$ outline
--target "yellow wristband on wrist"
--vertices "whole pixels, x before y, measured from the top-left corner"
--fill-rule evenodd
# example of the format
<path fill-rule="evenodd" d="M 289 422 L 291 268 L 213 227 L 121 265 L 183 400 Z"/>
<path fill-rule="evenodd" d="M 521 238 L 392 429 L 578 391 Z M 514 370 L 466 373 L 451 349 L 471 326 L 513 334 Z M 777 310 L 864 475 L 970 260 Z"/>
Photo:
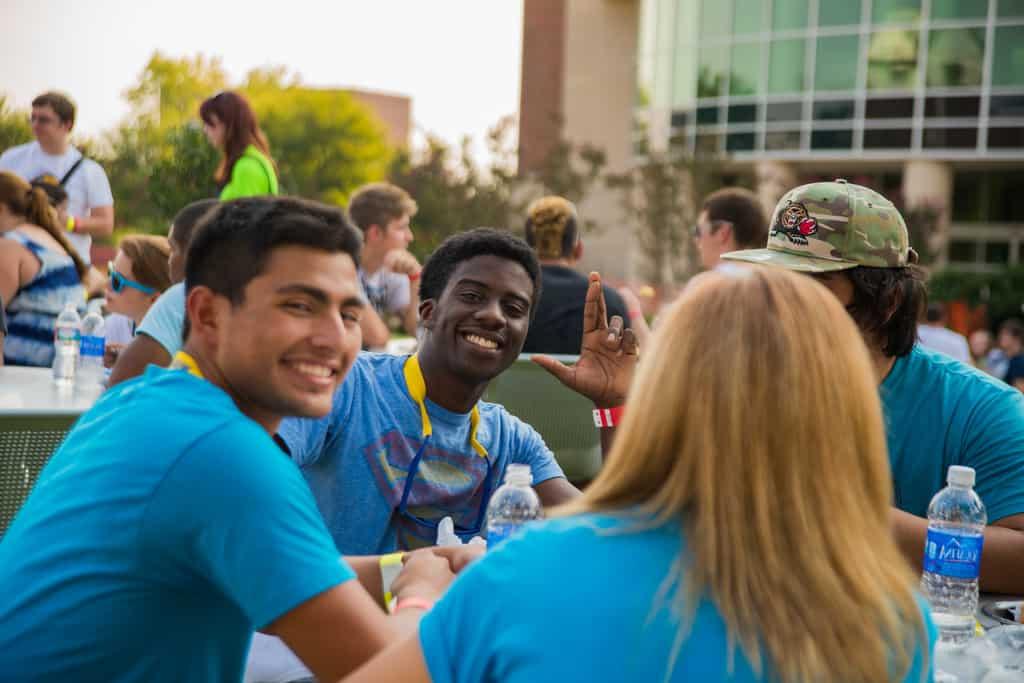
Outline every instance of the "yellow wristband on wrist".
<path fill-rule="evenodd" d="M 403 552 L 397 552 L 381 556 L 379 561 L 381 572 L 382 591 L 385 605 L 389 610 L 394 597 L 391 592 L 391 585 L 402 569 L 402 564 Z"/>
<path fill-rule="evenodd" d="M 74 232 L 77 226 L 77 222 L 75 216 L 68 216 L 66 223 L 66 228 L 68 232 Z"/>

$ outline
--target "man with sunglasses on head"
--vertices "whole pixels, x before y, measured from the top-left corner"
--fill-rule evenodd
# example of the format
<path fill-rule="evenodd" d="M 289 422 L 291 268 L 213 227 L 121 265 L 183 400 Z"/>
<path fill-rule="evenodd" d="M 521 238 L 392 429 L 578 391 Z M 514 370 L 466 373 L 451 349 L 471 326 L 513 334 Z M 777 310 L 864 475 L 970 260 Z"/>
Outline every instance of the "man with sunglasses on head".
<path fill-rule="evenodd" d="M 727 187 L 714 192 L 705 198 L 693 232 L 693 236 L 703 268 L 709 270 L 718 265 L 722 254 L 736 250 L 758 248 L 764 244 L 767 238 L 767 222 L 763 208 L 756 195 L 740 187 Z"/>
<path fill-rule="evenodd" d="M 58 92 L 46 92 L 32 100 L 31 126 L 35 141 L 7 149 L 0 157 L 0 169 L 13 172 L 30 182 L 42 176 L 48 176 L 65 189 L 69 199 L 67 211 L 61 215 L 62 223 L 69 233 L 68 238 L 86 264 L 91 263 L 90 249 L 93 237 L 105 237 L 112 233 L 114 225 L 114 202 L 107 176 L 102 167 L 69 143 L 69 138 L 75 122 L 75 106 L 69 98 Z"/>

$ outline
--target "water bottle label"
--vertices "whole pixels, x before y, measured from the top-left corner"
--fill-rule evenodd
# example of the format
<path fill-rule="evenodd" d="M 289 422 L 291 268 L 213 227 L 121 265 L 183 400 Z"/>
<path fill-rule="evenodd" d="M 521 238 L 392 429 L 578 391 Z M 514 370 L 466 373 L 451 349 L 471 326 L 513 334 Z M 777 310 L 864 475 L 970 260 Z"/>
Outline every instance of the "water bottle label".
<path fill-rule="evenodd" d="M 101 357 L 104 355 L 105 337 L 86 335 L 81 337 L 81 347 L 80 352 L 82 356 L 96 356 Z"/>
<path fill-rule="evenodd" d="M 62 327 L 58 326 L 56 329 L 56 341 L 61 342 L 72 342 L 79 341 L 80 333 L 74 327 Z"/>
<path fill-rule="evenodd" d="M 520 526 L 515 524 L 493 524 L 488 526 L 488 530 L 487 545 L 489 550 L 495 547 L 517 531 Z"/>
<path fill-rule="evenodd" d="M 924 571 L 957 579 L 976 579 L 979 575 L 983 536 L 978 534 L 956 534 L 930 528 L 927 533 L 924 561 Z"/>

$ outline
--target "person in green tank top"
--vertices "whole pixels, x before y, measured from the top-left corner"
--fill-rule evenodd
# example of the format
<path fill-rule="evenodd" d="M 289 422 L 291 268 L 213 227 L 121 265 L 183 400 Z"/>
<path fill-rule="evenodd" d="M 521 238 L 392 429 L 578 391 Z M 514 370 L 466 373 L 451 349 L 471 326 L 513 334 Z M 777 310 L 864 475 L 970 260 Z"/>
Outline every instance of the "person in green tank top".
<path fill-rule="evenodd" d="M 222 157 L 214 176 L 221 188 L 219 198 L 224 201 L 243 197 L 278 194 L 278 182 L 275 165 L 270 155 L 268 144 L 249 103 L 241 94 L 230 91 L 223 91 L 202 102 L 199 112 L 205 134 L 212 145 L 221 151 Z"/>

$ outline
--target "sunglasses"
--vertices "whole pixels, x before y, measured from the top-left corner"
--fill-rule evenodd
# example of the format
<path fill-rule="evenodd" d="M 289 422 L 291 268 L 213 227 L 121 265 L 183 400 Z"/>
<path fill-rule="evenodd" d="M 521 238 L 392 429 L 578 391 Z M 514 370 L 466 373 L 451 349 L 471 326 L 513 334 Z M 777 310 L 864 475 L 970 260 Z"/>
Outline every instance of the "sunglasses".
<path fill-rule="evenodd" d="M 417 475 L 424 451 L 430 440 L 429 435 L 424 440 L 410 464 L 397 513 L 404 518 L 426 528 L 433 530 L 435 537 L 440 520 L 430 520 L 418 517 L 407 510 L 407 502 Z M 493 483 L 493 465 L 490 458 L 485 456 L 487 471 L 482 486 L 482 495 L 475 523 L 470 527 L 455 526 L 454 531 L 464 542 L 481 532 L 484 522 Z"/>
<path fill-rule="evenodd" d="M 132 280 L 120 273 L 113 267 L 112 263 L 108 263 L 108 270 L 111 289 L 116 293 L 121 293 L 126 286 L 133 288 L 147 295 L 155 293 L 156 289 Z"/>

